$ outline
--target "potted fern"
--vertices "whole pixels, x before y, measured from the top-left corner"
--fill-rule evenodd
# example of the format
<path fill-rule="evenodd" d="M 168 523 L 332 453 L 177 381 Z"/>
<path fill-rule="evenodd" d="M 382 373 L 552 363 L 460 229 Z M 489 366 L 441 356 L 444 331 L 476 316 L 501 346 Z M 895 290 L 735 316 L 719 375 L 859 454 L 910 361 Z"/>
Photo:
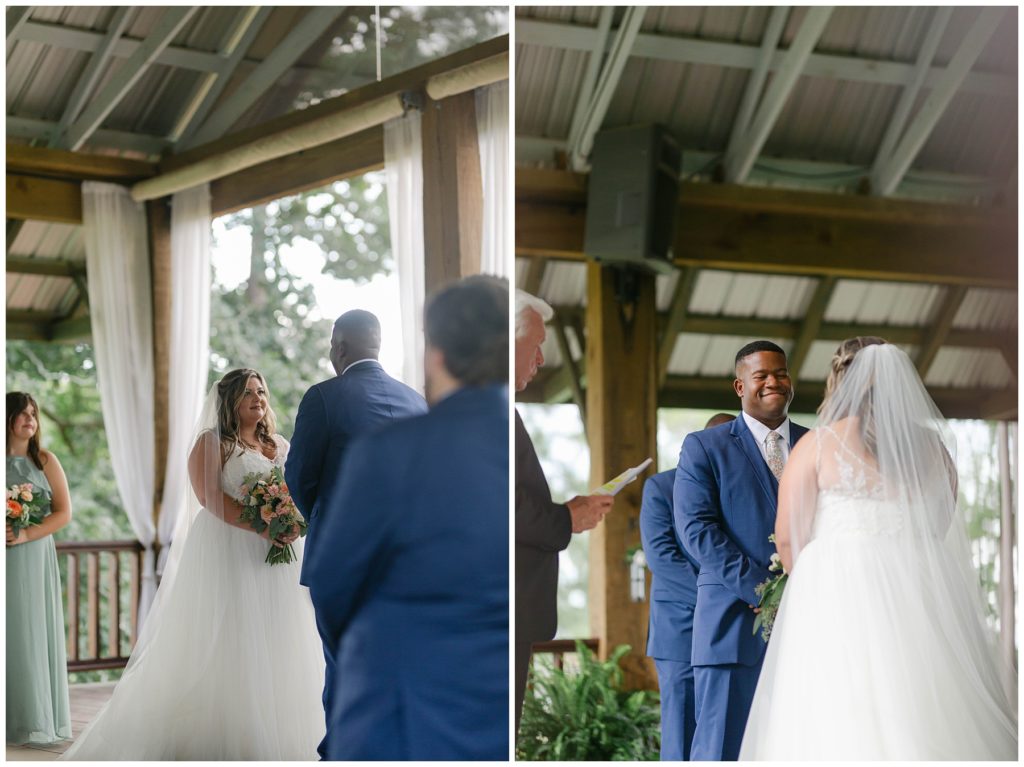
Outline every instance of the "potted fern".
<path fill-rule="evenodd" d="M 619 661 L 632 649 L 627 645 L 618 646 L 608 660 L 602 662 L 581 642 L 577 640 L 576 647 L 580 666 L 578 671 L 571 673 L 552 667 L 531 673 L 532 684 L 525 697 L 515 757 L 520 760 L 578 761 L 638 761 L 659 759 L 660 715 L 657 694 L 649 691 L 626 692 L 620 689 L 623 676 Z"/>

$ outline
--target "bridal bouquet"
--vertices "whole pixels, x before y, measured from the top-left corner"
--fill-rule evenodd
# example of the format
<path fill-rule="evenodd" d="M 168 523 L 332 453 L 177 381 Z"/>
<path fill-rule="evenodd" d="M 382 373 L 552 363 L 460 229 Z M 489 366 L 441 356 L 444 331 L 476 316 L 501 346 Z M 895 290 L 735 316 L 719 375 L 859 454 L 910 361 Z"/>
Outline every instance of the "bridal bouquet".
<path fill-rule="evenodd" d="M 281 545 L 275 542 L 280 536 L 296 532 L 301 536 L 306 535 L 307 525 L 291 498 L 281 467 L 275 467 L 267 474 L 248 474 L 243 479 L 241 504 L 243 508 L 240 518 L 259 534 L 267 530 L 272 544 L 265 561 L 271 565 L 292 563 L 296 558 L 292 544 Z"/>
<path fill-rule="evenodd" d="M 13 485 L 7 488 L 6 520 L 11 526 L 13 532 L 16 536 L 25 528 L 33 525 L 37 525 L 44 519 L 49 503 L 49 499 L 45 489 L 37 488 L 31 483 Z"/>
<path fill-rule="evenodd" d="M 783 571 L 781 560 L 778 553 L 773 553 L 768 570 L 775 574 L 764 582 L 755 587 L 755 593 L 760 597 L 759 606 L 759 611 L 755 617 L 753 632 L 756 636 L 759 629 L 766 644 L 769 640 L 785 587 L 789 575 Z M 769 542 L 775 543 L 775 537 L 773 533 L 769 538 Z"/>

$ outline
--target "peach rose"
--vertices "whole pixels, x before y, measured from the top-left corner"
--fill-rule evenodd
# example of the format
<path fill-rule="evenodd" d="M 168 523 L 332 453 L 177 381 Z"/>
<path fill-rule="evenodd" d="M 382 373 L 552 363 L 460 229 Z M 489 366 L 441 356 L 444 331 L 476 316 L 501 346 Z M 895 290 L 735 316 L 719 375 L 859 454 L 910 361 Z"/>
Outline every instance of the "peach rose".
<path fill-rule="evenodd" d="M 19 518 L 22 516 L 23 508 L 21 504 L 14 500 L 7 500 L 7 516 L 13 518 Z"/>
<path fill-rule="evenodd" d="M 32 487 L 31 485 L 23 485 L 20 494 L 21 500 L 28 502 L 32 501 L 33 498 Z"/>
<path fill-rule="evenodd" d="M 268 525 L 274 517 L 273 508 L 271 505 L 268 504 L 261 507 L 260 512 L 261 519 Z"/>

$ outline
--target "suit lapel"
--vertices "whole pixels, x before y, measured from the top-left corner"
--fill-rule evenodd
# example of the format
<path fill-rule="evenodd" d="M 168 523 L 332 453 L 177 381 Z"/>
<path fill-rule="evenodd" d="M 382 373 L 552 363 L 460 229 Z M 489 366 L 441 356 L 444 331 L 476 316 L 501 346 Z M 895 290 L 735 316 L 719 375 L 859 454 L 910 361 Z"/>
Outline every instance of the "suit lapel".
<path fill-rule="evenodd" d="M 753 472 L 766 495 L 773 504 L 777 503 L 778 491 L 778 482 L 768 467 L 754 439 L 741 414 L 738 418 L 734 420 L 731 429 L 731 433 L 738 447 L 744 454 L 751 465 Z"/>

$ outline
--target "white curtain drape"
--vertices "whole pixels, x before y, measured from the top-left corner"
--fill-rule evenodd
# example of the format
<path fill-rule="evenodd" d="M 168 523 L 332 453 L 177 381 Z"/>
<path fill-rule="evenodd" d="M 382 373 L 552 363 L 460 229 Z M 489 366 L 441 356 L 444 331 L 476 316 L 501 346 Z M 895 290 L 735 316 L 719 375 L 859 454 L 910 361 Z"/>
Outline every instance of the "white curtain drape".
<path fill-rule="evenodd" d="M 153 543 L 155 531 L 153 520 L 154 482 L 154 387 L 151 285 L 145 210 L 142 204 L 133 201 L 127 189 L 113 184 L 86 182 L 82 185 L 84 239 L 92 334 L 102 411 L 113 471 L 120 498 L 135 535 L 145 548 L 138 617 L 140 626 L 155 594 Z"/>
<path fill-rule="evenodd" d="M 158 531 L 158 537 L 162 547 L 158 571 L 162 571 L 169 545 L 174 537 L 176 523 L 181 517 L 188 490 L 187 457 L 206 391 L 209 362 L 210 301 L 211 293 L 211 214 L 209 184 L 204 184 L 173 195 L 171 223 L 171 313 L 169 371 L 169 428 L 167 462 Z"/>
<path fill-rule="evenodd" d="M 483 221 L 481 267 L 483 273 L 509 277 L 509 263 L 508 242 L 512 224 L 509 166 L 509 88 L 507 80 L 475 90 L 478 140 L 480 156 L 483 197 Z"/>
<path fill-rule="evenodd" d="M 403 378 L 405 383 L 420 392 L 424 392 L 423 354 L 424 348 L 422 317 L 425 291 L 421 114 L 413 109 L 406 115 L 384 124 L 384 151 L 389 215 L 391 248 L 394 255 L 399 283 L 402 311 L 403 359 Z"/>

